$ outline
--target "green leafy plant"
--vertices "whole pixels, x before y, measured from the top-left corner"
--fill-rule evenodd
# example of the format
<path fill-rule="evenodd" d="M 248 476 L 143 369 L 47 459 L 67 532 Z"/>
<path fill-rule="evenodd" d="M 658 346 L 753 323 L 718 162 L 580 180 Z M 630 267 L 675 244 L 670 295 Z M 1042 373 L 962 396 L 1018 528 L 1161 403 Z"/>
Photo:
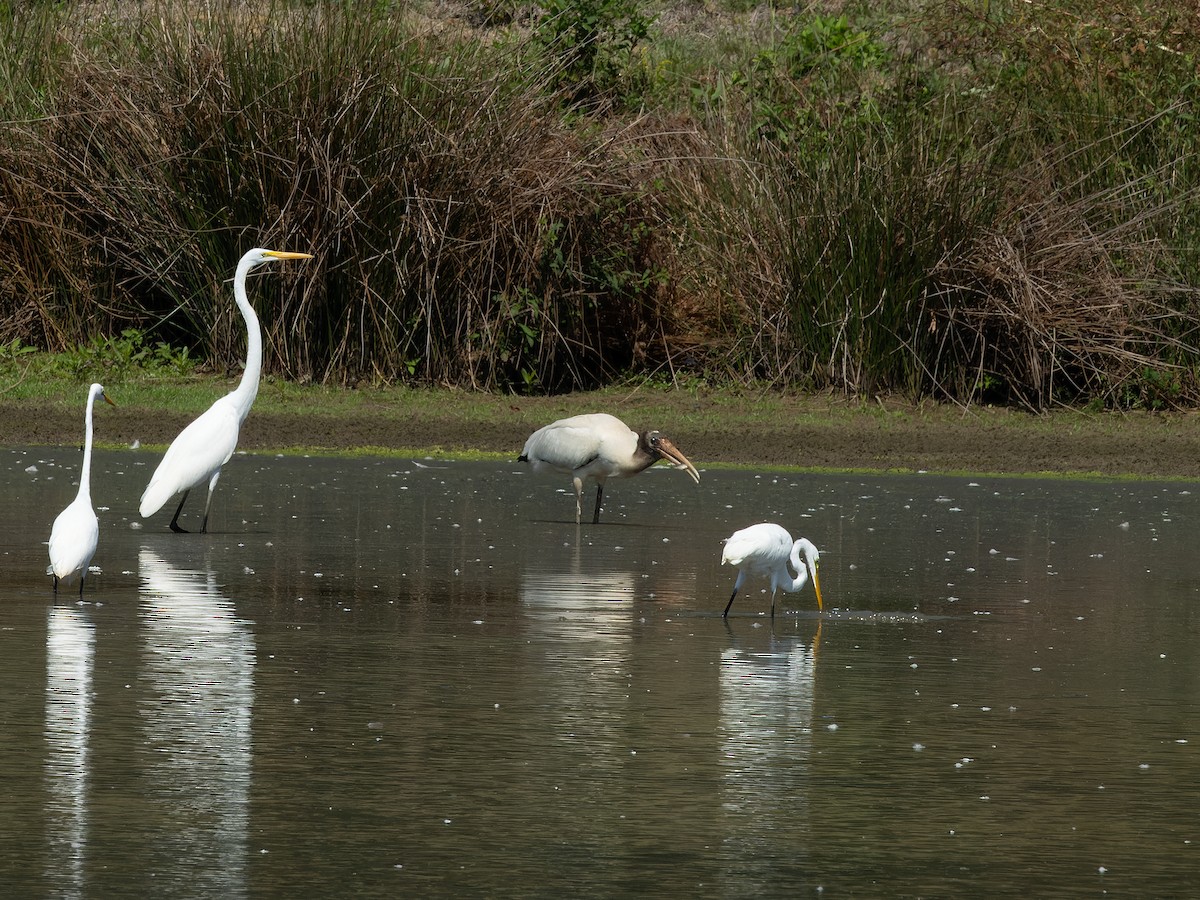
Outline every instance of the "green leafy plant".
<path fill-rule="evenodd" d="M 25 344 L 17 337 L 5 343 L 0 343 L 0 368 L 7 370 L 15 368 L 25 358 L 37 352 L 37 348 Z"/>
<path fill-rule="evenodd" d="M 889 58 L 886 49 L 866 31 L 852 28 L 846 15 L 833 17 L 817 15 L 789 33 L 783 42 L 783 54 L 793 77 L 799 77 L 826 66 L 850 65 L 865 68 L 879 67 Z"/>
<path fill-rule="evenodd" d="M 187 348 L 178 349 L 161 342 L 149 343 L 144 332 L 127 327 L 119 335 L 107 337 L 96 335 L 88 341 L 57 355 L 57 365 L 73 378 L 98 377 L 99 372 L 108 377 L 127 377 L 139 372 L 178 375 L 188 375 L 194 368 L 194 362 Z"/>
<path fill-rule="evenodd" d="M 566 91 L 575 102 L 592 102 L 612 92 L 629 64 L 635 47 L 647 37 L 653 18 L 643 13 L 636 0 L 538 0 L 543 13 L 534 30 L 534 43 L 553 63 L 550 84 Z"/>

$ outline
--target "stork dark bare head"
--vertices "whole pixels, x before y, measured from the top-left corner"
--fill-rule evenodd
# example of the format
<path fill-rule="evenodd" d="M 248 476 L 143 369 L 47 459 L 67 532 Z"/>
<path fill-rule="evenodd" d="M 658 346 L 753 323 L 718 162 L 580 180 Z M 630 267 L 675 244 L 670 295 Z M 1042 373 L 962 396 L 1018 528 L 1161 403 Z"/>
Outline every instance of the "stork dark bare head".
<path fill-rule="evenodd" d="M 700 480 L 699 473 L 686 457 L 671 441 L 656 430 L 650 430 L 639 434 L 639 449 L 650 458 L 650 464 L 664 458 L 676 468 L 687 471 L 697 484 Z"/>

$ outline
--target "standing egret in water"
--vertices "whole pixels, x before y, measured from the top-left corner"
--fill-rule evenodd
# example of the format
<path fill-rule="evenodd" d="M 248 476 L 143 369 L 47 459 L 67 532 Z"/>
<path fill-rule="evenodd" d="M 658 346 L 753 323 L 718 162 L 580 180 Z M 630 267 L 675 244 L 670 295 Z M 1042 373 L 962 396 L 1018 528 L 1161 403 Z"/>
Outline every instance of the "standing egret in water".
<path fill-rule="evenodd" d="M 674 445 L 657 431 L 635 432 L 614 416 L 600 413 L 580 415 L 557 421 L 534 432 L 528 439 L 519 460 L 530 463 L 536 473 L 546 470 L 572 475 L 576 499 L 576 523 L 580 523 L 583 485 L 586 479 L 596 480 L 597 488 L 593 524 L 598 524 L 605 480 L 609 477 L 628 477 L 640 473 L 661 459 L 666 459 L 679 469 L 685 470 L 699 484 L 700 476 L 696 469 Z"/>
<path fill-rule="evenodd" d="M 140 514 L 143 519 L 153 515 L 175 494 L 183 495 L 170 523 L 171 531 L 184 532 L 177 521 L 191 489 L 207 482 L 208 492 L 200 532 L 205 534 L 212 498 L 223 466 L 236 450 L 241 425 L 247 416 L 257 394 L 262 363 L 262 338 L 258 319 L 246 296 L 245 281 L 251 269 L 270 260 L 309 259 L 311 254 L 268 250 L 257 248 L 246 253 L 239 262 L 234 279 L 234 297 L 247 326 L 247 359 L 242 379 L 236 389 L 218 400 L 204 413 L 185 428 L 169 447 L 141 497 Z"/>
<path fill-rule="evenodd" d="M 791 593 L 800 591 L 808 581 L 810 570 L 819 610 L 824 609 L 818 575 L 819 552 L 811 542 L 803 538 L 793 541 L 788 531 L 776 524 L 760 523 L 738 531 L 725 540 L 721 564 L 727 563 L 739 569 L 732 593 L 723 614 L 726 618 L 735 597 L 749 575 L 769 576 L 771 580 L 771 615 L 773 620 L 776 589 Z M 786 565 L 789 561 L 798 574 L 794 578 Z"/>
<path fill-rule="evenodd" d="M 113 405 L 100 384 L 95 383 L 90 386 L 86 408 L 84 453 L 77 496 L 55 519 L 49 541 L 49 553 L 50 565 L 46 573 L 54 576 L 54 591 L 57 595 L 59 582 L 79 576 L 79 593 L 82 598 L 84 580 L 98 544 L 98 520 L 92 505 L 90 493 L 90 474 L 93 438 L 93 407 L 96 399 L 100 398 Z"/>

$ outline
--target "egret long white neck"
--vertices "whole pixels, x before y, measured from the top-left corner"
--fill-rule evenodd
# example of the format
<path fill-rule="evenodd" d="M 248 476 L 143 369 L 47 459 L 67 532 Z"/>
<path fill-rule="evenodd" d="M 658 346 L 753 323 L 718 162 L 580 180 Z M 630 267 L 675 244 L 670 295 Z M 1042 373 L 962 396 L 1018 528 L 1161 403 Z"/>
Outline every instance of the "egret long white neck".
<path fill-rule="evenodd" d="M 801 556 L 806 541 L 802 539 L 794 542 L 790 557 L 791 566 L 797 572 L 790 585 L 785 583 L 780 585 L 781 589 L 789 593 L 794 593 L 799 591 L 807 584 L 809 577 L 808 569 L 805 561 Z"/>
<path fill-rule="evenodd" d="M 83 461 L 80 474 L 80 482 L 77 496 L 88 499 L 90 504 L 90 474 L 93 438 L 93 416 L 94 402 L 99 392 L 90 391 L 85 416 L 85 440 Z"/>
<path fill-rule="evenodd" d="M 240 421 L 244 421 L 256 397 L 259 386 L 263 357 L 261 332 L 259 320 L 247 297 L 245 283 L 249 271 L 256 264 L 255 260 L 243 257 L 237 268 L 234 280 L 234 294 L 237 305 L 245 321 L 247 329 L 247 356 L 244 372 L 238 387 L 230 395 L 234 400 Z"/>

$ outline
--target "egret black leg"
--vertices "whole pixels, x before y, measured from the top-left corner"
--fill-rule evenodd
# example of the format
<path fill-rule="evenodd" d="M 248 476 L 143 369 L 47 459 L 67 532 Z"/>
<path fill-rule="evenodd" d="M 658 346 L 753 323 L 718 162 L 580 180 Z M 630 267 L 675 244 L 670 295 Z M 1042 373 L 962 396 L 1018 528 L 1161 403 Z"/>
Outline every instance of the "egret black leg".
<path fill-rule="evenodd" d="M 86 567 L 83 572 L 81 572 L 80 578 L 79 593 L 79 597 L 81 601 L 83 598 L 83 591 L 86 573 Z"/>
<path fill-rule="evenodd" d="M 723 613 L 723 618 L 727 618 L 729 611 L 736 596 L 738 591 L 738 587 L 735 587 L 732 593 Z"/>
<path fill-rule="evenodd" d="M 603 485 L 598 483 L 597 488 L 596 501 L 593 520 L 593 524 L 598 524 L 599 522 L 602 501 L 603 489 Z"/>
<path fill-rule="evenodd" d="M 57 596 L 58 590 L 59 581 L 59 577 L 55 574 L 53 577 L 53 592 L 55 596 Z"/>
<path fill-rule="evenodd" d="M 185 491 L 169 525 L 170 529 L 176 533 L 188 533 L 186 529 L 182 528 L 178 523 L 178 519 L 190 492 L 191 491 Z"/>

